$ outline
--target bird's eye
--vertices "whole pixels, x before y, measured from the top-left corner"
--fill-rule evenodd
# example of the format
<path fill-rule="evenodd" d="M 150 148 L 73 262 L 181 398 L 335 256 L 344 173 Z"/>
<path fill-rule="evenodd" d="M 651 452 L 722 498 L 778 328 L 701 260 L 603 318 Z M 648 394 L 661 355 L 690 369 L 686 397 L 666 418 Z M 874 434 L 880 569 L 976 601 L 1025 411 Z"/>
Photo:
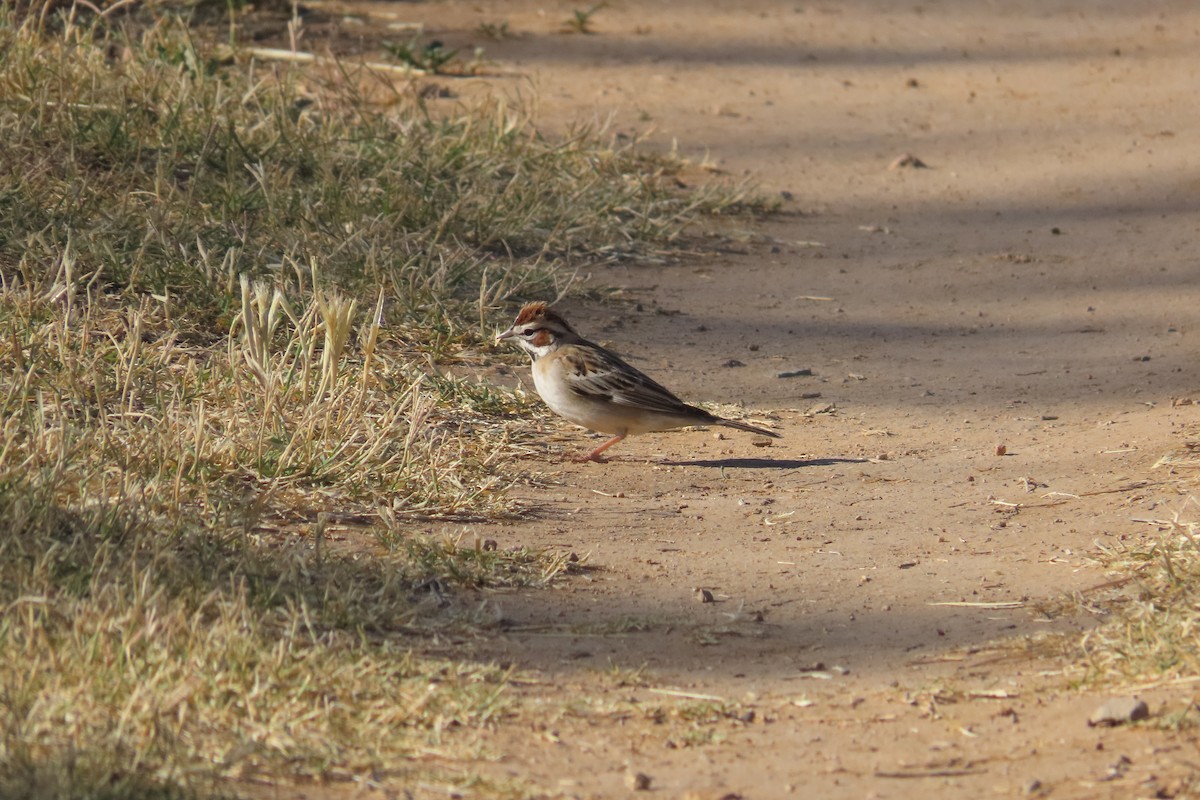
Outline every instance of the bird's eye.
<path fill-rule="evenodd" d="M 534 329 L 525 329 L 521 335 L 525 337 L 532 337 L 537 331 Z"/>

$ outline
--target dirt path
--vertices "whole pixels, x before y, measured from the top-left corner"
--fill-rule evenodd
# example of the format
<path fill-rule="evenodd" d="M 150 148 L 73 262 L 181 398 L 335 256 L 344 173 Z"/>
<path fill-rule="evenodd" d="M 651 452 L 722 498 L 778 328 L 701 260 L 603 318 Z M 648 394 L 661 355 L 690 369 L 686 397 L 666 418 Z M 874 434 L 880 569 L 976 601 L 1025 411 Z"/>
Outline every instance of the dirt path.
<path fill-rule="evenodd" d="M 630 135 L 655 128 L 652 142 L 760 179 L 765 192 L 790 192 L 787 213 L 761 231 L 774 242 L 668 266 L 606 269 L 595 281 L 621 287 L 642 309 L 572 305 L 569 318 L 689 399 L 739 402 L 777 422 L 787 438 L 763 450 L 747 436 L 698 431 L 641 437 L 622 443 L 610 465 L 545 464 L 555 485 L 529 493 L 530 521 L 487 532 L 502 542 L 586 551 L 601 570 L 559 592 L 495 597 L 509 632 L 473 645 L 476 657 L 508 661 L 538 677 L 524 691 L 577 705 L 533 728 L 501 727 L 490 744 L 505 756 L 486 770 L 542 786 L 548 796 L 624 797 L 632 771 L 650 775 L 653 797 L 816 797 L 1175 796 L 1198 760 L 1194 741 L 1164 732 L 1088 729 L 1084 720 L 1104 696 L 1070 691 L 1060 663 L 990 647 L 998 639 L 1091 625 L 1086 612 L 1053 620 L 1045 612 L 1057 597 L 1105 582 L 1094 549 L 1153 533 L 1133 518 L 1167 515 L 1180 499 L 1150 468 L 1199 411 L 1170 401 L 1197 392 L 1200 152 L 1194 102 L 1200 82 L 1200 14 L 1192 3 L 777 2 L 612 2 L 593 16 L 594 37 L 558 33 L 576 3 L 478 1 L 396 7 L 454 46 L 478 43 L 506 74 L 485 82 L 515 92 L 537 87 L 543 118 L 552 126 L 594 112 Z M 479 23 L 506 21 L 515 37 L 495 43 L 479 37 Z M 554 454 L 592 446 L 582 433 L 551 442 Z M 1154 711 L 1179 705 L 1179 694 L 1144 691 Z M 907 152 L 929 167 L 888 169 Z M 709 713 L 719 721 L 689 728 L 687 715 Z"/>

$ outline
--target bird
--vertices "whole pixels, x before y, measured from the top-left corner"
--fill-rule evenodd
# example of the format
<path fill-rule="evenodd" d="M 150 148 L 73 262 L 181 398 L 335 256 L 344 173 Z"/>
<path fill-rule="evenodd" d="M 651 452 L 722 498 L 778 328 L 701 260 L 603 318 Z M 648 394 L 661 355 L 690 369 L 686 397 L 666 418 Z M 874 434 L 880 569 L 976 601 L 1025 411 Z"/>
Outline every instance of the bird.
<path fill-rule="evenodd" d="M 535 389 L 550 409 L 573 424 L 613 436 L 577 461 L 603 462 L 602 454 L 629 435 L 668 430 L 694 425 L 719 425 L 773 438 L 783 438 L 777 432 L 715 415 L 701 408 L 685 403 L 667 389 L 611 351 L 582 337 L 563 317 L 544 302 L 525 303 L 511 327 L 496 335 L 496 343 L 511 339 L 530 355 Z"/>

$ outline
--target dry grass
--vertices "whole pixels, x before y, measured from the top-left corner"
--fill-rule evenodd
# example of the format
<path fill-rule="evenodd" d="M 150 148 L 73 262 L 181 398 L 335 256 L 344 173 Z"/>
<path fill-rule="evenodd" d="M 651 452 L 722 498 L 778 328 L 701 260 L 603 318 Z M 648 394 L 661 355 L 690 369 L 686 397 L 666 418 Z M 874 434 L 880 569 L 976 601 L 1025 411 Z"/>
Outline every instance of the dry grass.
<path fill-rule="evenodd" d="M 1113 618 L 1102 626 L 1086 634 L 1082 642 L 1089 678 L 1098 681 L 1120 681 L 1138 683 L 1166 683 L 1200 678 L 1200 502 L 1195 494 L 1187 496 L 1179 509 L 1168 518 L 1159 521 L 1160 535 L 1146 546 L 1105 553 L 1106 566 L 1130 577 L 1132 590 L 1129 597 L 1113 607 Z"/>
<path fill-rule="evenodd" d="M 0 408 L 0 651 L 24 655 L 0 661 L 0 794 L 7 796 L 129 796 L 211 789 L 215 781 L 269 774 L 272 780 L 394 773 L 452 738 L 457 755 L 473 747 L 471 733 L 505 711 L 505 673 L 486 665 L 465 665 L 413 656 L 414 637 L 439 628 L 487 623 L 460 612 L 445 614 L 421 587 L 436 583 L 441 593 L 482 586 L 545 585 L 572 566 L 562 555 L 498 552 L 450 539 L 415 537 L 404 530 L 405 514 L 501 513 L 503 481 L 489 468 L 505 428 L 461 407 L 447 409 L 412 365 L 386 358 L 372 344 L 379 332 L 368 323 L 356 357 L 334 357 L 353 304 L 330 294 L 294 315 L 280 297 L 245 283 L 246 303 L 225 348 L 184 348 L 166 330 L 161 309 L 111 307 L 70 284 L 70 268 L 63 268 L 64 285 L 39 290 L 13 283 L 0 288 L 0 366 L 5 377 Z M 373 520 L 382 546 L 368 555 L 318 544 L 324 514 L 355 512 Z M 260 348 L 254 327 L 272 330 L 276 346 Z"/>
<path fill-rule="evenodd" d="M 501 459 L 519 436 L 524 398 L 439 372 L 490 334 L 497 306 L 509 296 L 555 295 L 581 260 L 628 258 L 669 246 L 698 215 L 738 205 L 739 192 L 678 193 L 667 161 L 611 148 L 589 133 L 547 142 L 520 113 L 498 105 L 434 120 L 402 86 L 385 110 L 365 102 L 351 67 L 333 75 L 212 58 L 184 24 L 166 17 L 117 26 L 48 4 L 22 18 L 0 8 L 0 297 L 0 654 L 0 796 L 137 798 L 232 794 L 243 781 L 405 780 L 414 773 L 459 785 L 475 780 L 459 761 L 479 754 L 479 732 L 514 710 L 504 670 L 419 655 L 423 640 L 441 631 L 484 630 L 493 620 L 473 592 L 481 587 L 542 587 L 575 567 L 566 554 L 500 551 L 465 535 L 415 536 L 410 521 L 484 519 L 510 511 Z M 346 519 L 365 534 L 356 545 L 335 543 L 326 529 Z"/>
<path fill-rule="evenodd" d="M 1174 488 L 1181 500 L 1175 510 L 1158 519 L 1135 519 L 1134 524 L 1154 526 L 1151 535 L 1134 537 L 1132 546 L 1111 538 L 1108 545 L 1098 542 L 1094 557 L 1109 573 L 1108 579 L 1087 591 L 1040 602 L 1035 606 L 1046 621 L 1070 615 L 1091 615 L 1101 623 L 1082 634 L 1047 633 L 1005 643 L 1001 648 L 1007 657 L 1064 660 L 1073 685 L 1133 685 L 1143 687 L 1192 684 L 1200 680 L 1200 494 L 1200 430 L 1191 430 L 1181 444 L 1162 457 L 1153 467 L 1170 471 L 1158 484 Z M 1159 722 L 1168 727 L 1194 723 L 1191 702 L 1182 712 L 1164 715 Z"/>
<path fill-rule="evenodd" d="M 126 289 L 184 298 L 198 337 L 225 330 L 237 308 L 238 280 L 244 274 L 308 294 L 309 264 L 318 260 L 323 278 L 355 297 L 372 300 L 384 288 L 389 319 L 413 321 L 451 340 L 479 329 L 460 330 L 463 319 L 481 321 L 504 296 L 557 294 L 569 283 L 573 264 L 639 257 L 676 241 L 699 216 L 740 207 L 746 193 L 711 187 L 681 194 L 672 177 L 679 163 L 627 149 L 612 149 L 587 128 L 558 142 L 542 138 L 522 110 L 496 103 L 445 118 L 433 118 L 408 83 L 394 86 L 387 106 L 369 103 L 361 88 L 379 89 L 379 77 L 349 68 L 328 75 L 294 66 L 216 59 L 183 24 L 164 17 L 145 28 L 90 28 L 77 21 L 48 34 L 34 17 L 19 25 L 0 9 L 0 131 L 5 136 L 6 158 L 0 166 L 0 205 L 7 221 L 0 242 L 0 264 L 24 274 L 57 262 L 69 245 L 77 255 L 77 278 L 102 290 Z"/>

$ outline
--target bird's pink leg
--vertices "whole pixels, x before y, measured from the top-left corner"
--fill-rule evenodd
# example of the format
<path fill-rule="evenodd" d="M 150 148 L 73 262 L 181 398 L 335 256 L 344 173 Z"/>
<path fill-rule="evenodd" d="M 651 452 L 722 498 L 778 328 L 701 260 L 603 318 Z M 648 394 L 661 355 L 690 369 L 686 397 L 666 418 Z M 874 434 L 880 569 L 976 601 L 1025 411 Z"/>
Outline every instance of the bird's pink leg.
<path fill-rule="evenodd" d="M 605 450 L 621 441 L 625 438 L 625 433 L 614 437 L 596 448 L 586 455 L 578 457 L 574 460 L 581 462 L 593 461 L 599 463 L 604 463 L 605 459 L 600 457 Z"/>

